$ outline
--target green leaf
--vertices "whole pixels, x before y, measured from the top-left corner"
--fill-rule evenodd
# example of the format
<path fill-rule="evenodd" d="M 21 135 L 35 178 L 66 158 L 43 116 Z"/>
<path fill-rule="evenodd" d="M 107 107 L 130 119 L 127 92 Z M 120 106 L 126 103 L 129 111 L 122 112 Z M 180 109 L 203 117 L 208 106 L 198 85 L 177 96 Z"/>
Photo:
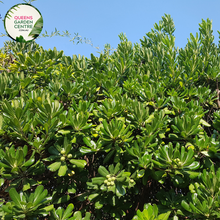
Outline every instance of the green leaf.
<path fill-rule="evenodd" d="M 185 172 L 189 174 L 189 178 L 192 179 L 193 179 L 199 176 L 200 174 L 200 172 L 187 171 Z"/>
<path fill-rule="evenodd" d="M 4 163 L 0 162 L 0 168 L 2 168 L 2 167 L 10 169 L 11 167 L 8 165 Z"/>
<path fill-rule="evenodd" d="M 16 40 L 17 42 L 26 43 L 26 41 L 23 37 L 23 36 L 20 35 L 19 37 L 16 37 Z"/>
<path fill-rule="evenodd" d="M 115 167 L 113 175 L 114 173 L 115 175 L 119 172 L 122 167 L 120 163 L 117 163 Z"/>
<path fill-rule="evenodd" d="M 121 183 L 117 182 L 116 187 L 116 195 L 120 197 L 125 195 L 126 191 L 124 187 Z"/>
<path fill-rule="evenodd" d="M 73 219 L 76 220 L 82 220 L 82 215 L 80 211 L 76 211 L 73 216 Z"/>
<path fill-rule="evenodd" d="M 145 172 L 145 170 L 143 169 L 139 171 L 138 170 L 137 176 L 138 178 L 142 178 L 144 176 Z"/>
<path fill-rule="evenodd" d="M 18 56 L 22 64 L 23 63 L 24 65 L 25 62 L 25 58 L 23 54 L 21 53 L 17 53 Z"/>
<path fill-rule="evenodd" d="M 13 213 L 12 212 L 11 206 L 10 208 L 8 205 L 3 205 L 2 208 L 3 211 L 7 213 L 8 216 L 8 212 L 9 213 Z M 12 217 L 14 216 L 10 215 L 9 217 L 13 218 Z M 2 214 L 1 212 L 0 214 Z M 9 220 L 10 220 L 10 219 L 9 218 Z"/>
<path fill-rule="evenodd" d="M 207 127 L 208 127 L 212 126 L 204 120 L 202 119 L 200 119 L 200 124 L 201 124 Z"/>
<path fill-rule="evenodd" d="M 71 159 L 70 162 L 71 163 L 75 165 L 80 168 L 84 168 L 86 165 L 87 164 L 85 160 L 81 160 Z"/>
<path fill-rule="evenodd" d="M 90 212 L 86 212 L 86 214 L 84 218 L 82 219 L 85 220 L 90 220 L 91 218 L 91 213 Z"/>
<path fill-rule="evenodd" d="M 86 145 L 91 148 L 94 148 L 94 144 L 92 144 L 91 140 L 90 140 L 86 137 L 84 137 L 83 140 Z"/>
<path fill-rule="evenodd" d="M 110 173 L 113 174 L 114 174 L 114 165 L 112 163 L 111 166 L 110 164 L 108 168 Z"/>
<path fill-rule="evenodd" d="M 66 173 L 68 169 L 67 165 L 66 164 L 62 164 L 64 165 L 61 165 L 58 172 L 58 176 L 64 176 Z"/>
<path fill-rule="evenodd" d="M 115 154 L 116 150 L 111 150 L 107 155 L 104 160 L 103 163 L 104 164 L 106 164 L 111 158 L 114 154 Z"/>
<path fill-rule="evenodd" d="M 87 154 L 92 152 L 94 151 L 89 148 L 83 146 L 78 150 L 83 154 Z"/>
<path fill-rule="evenodd" d="M 104 177 L 95 177 L 93 178 L 92 179 L 92 183 L 95 184 L 101 185 L 104 181 L 105 180 L 107 179 Z"/>
<path fill-rule="evenodd" d="M 153 177 L 157 180 L 159 181 L 165 173 L 165 171 L 160 170 L 162 171 L 157 171 L 153 172 Z"/>
<path fill-rule="evenodd" d="M 0 180 L 0 188 L 4 183 L 4 179 L 2 177 Z"/>
<path fill-rule="evenodd" d="M 194 161 L 194 162 L 187 166 L 186 167 L 191 170 L 193 170 L 198 169 L 200 165 L 198 161 Z"/>
<path fill-rule="evenodd" d="M 61 162 L 56 162 L 48 166 L 48 169 L 53 172 L 58 170 L 60 168 Z"/>
<path fill-rule="evenodd" d="M 22 165 L 26 167 L 27 167 L 32 165 L 35 161 L 35 159 L 33 158 L 31 158 Z"/>
<path fill-rule="evenodd" d="M 48 151 L 49 151 L 50 154 L 59 155 L 59 151 L 53 146 L 49 147 Z"/>
<path fill-rule="evenodd" d="M 118 177 L 115 179 L 119 182 L 124 182 L 126 179 L 126 177 L 124 176 L 120 177 Z"/>
<path fill-rule="evenodd" d="M 36 214 L 45 215 L 46 215 L 54 209 L 54 205 L 50 205 L 48 206 L 47 206 L 41 209 L 37 210 Z"/>
<path fill-rule="evenodd" d="M 167 220 L 169 218 L 171 211 L 169 211 L 169 212 L 161 214 L 158 216 L 158 220 Z"/>
<path fill-rule="evenodd" d="M 98 173 L 104 177 L 107 177 L 105 176 L 109 175 L 109 171 L 103 166 L 99 166 L 98 171 Z"/>
<path fill-rule="evenodd" d="M 37 185 L 38 182 L 38 184 L 40 183 L 31 178 L 28 178 L 27 180 L 26 178 L 24 182 L 23 180 L 23 184 L 26 184 L 26 186 L 29 190 L 29 187 Z M 23 185 L 23 191 L 25 191 L 24 188 L 25 185 Z"/>
<path fill-rule="evenodd" d="M 184 200 L 182 200 L 181 205 L 184 209 L 190 212 L 191 212 L 191 209 L 187 202 Z"/>
<path fill-rule="evenodd" d="M 48 191 L 43 189 L 45 188 L 41 185 L 39 185 L 36 189 L 34 193 L 34 198 L 33 205 L 35 206 L 39 204 L 41 202 L 42 202 L 43 199 L 45 199 L 46 195 L 47 197 Z"/>
<path fill-rule="evenodd" d="M 24 158 L 23 151 L 24 150 L 20 149 L 19 150 L 18 149 L 16 153 L 17 165 L 20 166 L 23 162 Z"/>
<path fill-rule="evenodd" d="M 67 207 L 65 211 L 64 210 L 63 219 L 67 219 L 68 218 L 72 215 L 72 211 L 74 207 L 74 206 L 71 202 Z"/>
<path fill-rule="evenodd" d="M 100 201 L 96 201 L 98 202 L 95 202 L 95 208 L 97 209 L 101 209 L 103 206 L 102 202 L 101 204 Z"/>
<path fill-rule="evenodd" d="M 21 209 L 22 209 L 22 205 L 20 196 L 19 195 L 15 189 L 16 188 L 12 188 L 9 190 L 9 194 L 11 198 L 15 204 L 17 206 Z"/>
<path fill-rule="evenodd" d="M 71 133 L 71 131 L 69 130 L 59 130 L 58 133 L 62 133 L 60 134 L 65 135 Z"/>
<path fill-rule="evenodd" d="M 92 201 L 93 199 L 100 195 L 99 193 L 95 193 L 90 195 L 89 194 L 88 200 Z"/>
<path fill-rule="evenodd" d="M 68 193 L 73 194 L 76 192 L 77 187 L 75 182 L 72 182 L 68 187 Z"/>
<path fill-rule="evenodd" d="M 36 36 L 40 35 L 41 32 L 43 27 L 43 19 L 41 16 L 36 22 L 34 25 L 34 26 L 29 34 L 29 36 L 33 35 L 31 36 L 38 35 Z"/>

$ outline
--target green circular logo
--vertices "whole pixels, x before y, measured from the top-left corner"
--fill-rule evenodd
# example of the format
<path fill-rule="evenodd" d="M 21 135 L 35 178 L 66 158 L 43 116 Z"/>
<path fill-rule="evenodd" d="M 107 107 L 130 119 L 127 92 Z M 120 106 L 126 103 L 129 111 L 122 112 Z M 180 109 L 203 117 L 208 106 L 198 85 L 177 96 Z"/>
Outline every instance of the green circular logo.
<path fill-rule="evenodd" d="M 40 34 L 43 28 L 43 19 L 38 9 L 37 9 L 33 6 L 29 4 L 18 4 L 9 9 L 5 16 L 4 23 L 5 29 L 9 37 L 10 37 L 14 40 L 19 41 L 30 41 L 36 39 Z"/>

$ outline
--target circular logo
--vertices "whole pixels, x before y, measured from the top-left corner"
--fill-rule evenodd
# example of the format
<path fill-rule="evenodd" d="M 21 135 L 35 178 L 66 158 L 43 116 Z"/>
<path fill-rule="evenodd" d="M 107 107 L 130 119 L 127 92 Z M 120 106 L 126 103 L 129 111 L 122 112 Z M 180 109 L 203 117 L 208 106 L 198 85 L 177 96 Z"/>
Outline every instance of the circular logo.
<path fill-rule="evenodd" d="M 36 39 L 40 34 L 42 30 L 43 26 L 43 19 L 40 12 L 33 6 L 29 4 L 18 4 L 9 9 L 5 16 L 4 23 L 5 29 L 7 33 L 13 40 L 20 41 L 30 41 Z"/>

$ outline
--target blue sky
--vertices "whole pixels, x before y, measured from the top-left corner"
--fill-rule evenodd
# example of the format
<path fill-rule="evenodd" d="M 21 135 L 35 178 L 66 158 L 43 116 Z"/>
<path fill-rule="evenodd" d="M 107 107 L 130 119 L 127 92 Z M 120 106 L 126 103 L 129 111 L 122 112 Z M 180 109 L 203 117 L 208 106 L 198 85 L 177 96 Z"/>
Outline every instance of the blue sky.
<path fill-rule="evenodd" d="M 60 32 L 68 30 L 71 34 L 71 38 L 65 37 L 40 38 L 35 41 L 46 49 L 57 47 L 57 50 L 63 50 L 65 55 L 71 56 L 76 53 L 90 58 L 91 52 L 98 57 L 105 44 L 109 44 L 115 49 L 120 41 L 118 36 L 121 32 L 125 33 L 128 39 L 133 43 L 139 42 L 146 33 L 150 31 L 154 24 L 159 22 L 164 14 L 170 14 L 174 21 L 176 29 L 174 34 L 176 39 L 176 46 L 181 48 L 185 46 L 191 32 L 194 36 L 199 29 L 199 23 L 201 23 L 202 19 L 206 20 L 208 18 L 212 20 L 215 42 L 218 45 L 219 35 L 216 30 L 220 30 L 220 0 L 214 0 L 210 1 L 206 0 L 155 0 L 105 0 L 77 0 L 38 0 L 31 3 L 41 12 L 44 21 L 43 34 L 46 30 L 49 34 L 57 28 Z M 0 13 L 3 18 L 9 9 L 16 4 L 21 3 L 25 3 L 21 0 L 2 0 L 4 4 L 0 3 Z M 74 33 L 77 33 L 84 38 L 90 39 L 94 46 L 85 43 L 76 45 L 69 41 L 74 37 Z M 9 37 L 0 37 L 0 48 L 3 47 L 3 42 L 10 39 Z M 3 21 L 0 25 L 0 33 L 5 33 Z M 93 47 L 100 47 L 99 50 Z"/>

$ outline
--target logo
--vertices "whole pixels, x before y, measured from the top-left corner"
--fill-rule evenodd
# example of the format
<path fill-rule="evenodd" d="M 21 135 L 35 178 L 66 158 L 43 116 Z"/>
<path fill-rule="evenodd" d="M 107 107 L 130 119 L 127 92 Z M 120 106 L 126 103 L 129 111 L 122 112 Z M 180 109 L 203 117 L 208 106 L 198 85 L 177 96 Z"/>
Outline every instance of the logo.
<path fill-rule="evenodd" d="M 29 4 L 18 4 L 9 9 L 5 16 L 4 20 L 4 24 L 6 32 L 7 32 L 8 36 L 14 40 L 21 42 L 26 41 L 31 41 L 37 38 L 40 34 L 43 28 L 43 19 L 38 9 L 37 9 L 33 6 Z"/>

